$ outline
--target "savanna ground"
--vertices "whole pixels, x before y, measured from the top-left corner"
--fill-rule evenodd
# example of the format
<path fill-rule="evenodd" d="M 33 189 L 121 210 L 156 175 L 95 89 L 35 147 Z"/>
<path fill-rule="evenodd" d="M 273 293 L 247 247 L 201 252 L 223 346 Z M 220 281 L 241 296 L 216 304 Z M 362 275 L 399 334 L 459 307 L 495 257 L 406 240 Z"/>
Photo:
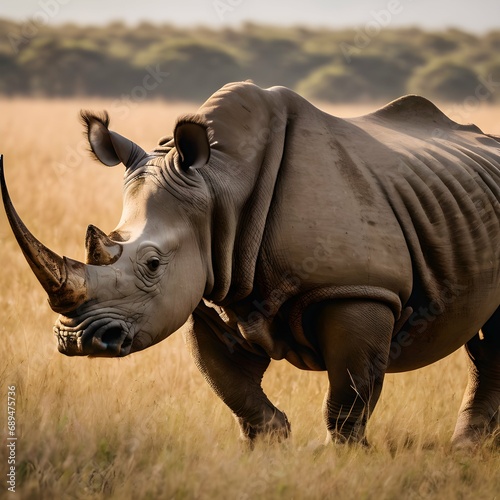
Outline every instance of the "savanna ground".
<path fill-rule="evenodd" d="M 216 498 L 239 499 L 262 498 L 372 498 L 376 499 L 423 498 L 469 498 L 492 499 L 500 497 L 500 454 L 490 443 L 471 455 L 452 453 L 449 442 L 466 381 L 464 357 L 460 351 L 432 366 L 414 372 L 389 375 L 368 430 L 373 449 L 319 447 L 326 435 L 321 410 L 327 374 L 302 372 L 284 362 L 273 362 L 263 382 L 270 399 L 286 412 L 292 424 L 293 438 L 283 445 L 258 444 L 252 453 L 242 449 L 238 442 L 238 430 L 227 408 L 211 391 L 187 353 L 180 332 L 155 347 L 123 359 L 76 359 L 59 354 L 51 332 L 55 316 L 16 244 L 2 210 L 0 214 L 0 308 L 1 342 L 0 387 L 1 403 L 0 496 L 38 499 L 91 498 Z M 110 170 L 90 160 L 77 118 L 79 108 L 108 109 L 112 116 L 112 128 L 140 143 L 146 149 L 153 147 L 159 137 L 171 131 L 177 115 L 197 109 L 195 105 L 152 102 L 133 105 L 107 101 L 0 100 L 0 152 L 4 154 L 7 180 L 16 208 L 34 234 L 56 252 L 82 260 L 85 229 L 90 222 L 109 232 L 117 224 L 121 211 L 121 166 Z M 17 466 L 16 495 L 6 492 L 7 454 L 7 387 L 16 386 Z M 474 122 L 488 132 L 500 134 L 500 108 L 481 108 L 470 110 L 455 106 L 455 118 Z M 340 116 L 358 115 L 374 107 L 329 107 L 329 111 Z"/>

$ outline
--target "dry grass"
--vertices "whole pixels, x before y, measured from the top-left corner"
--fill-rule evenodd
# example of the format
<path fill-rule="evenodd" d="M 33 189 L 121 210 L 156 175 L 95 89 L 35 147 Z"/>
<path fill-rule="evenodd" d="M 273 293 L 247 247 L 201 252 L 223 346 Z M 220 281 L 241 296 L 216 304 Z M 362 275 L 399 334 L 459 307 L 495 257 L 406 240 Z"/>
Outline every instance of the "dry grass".
<path fill-rule="evenodd" d="M 272 400 L 288 414 L 293 426 L 293 439 L 284 445 L 268 446 L 261 442 L 251 454 L 239 449 L 236 426 L 228 410 L 212 393 L 185 350 L 180 333 L 146 351 L 121 360 L 77 359 L 58 355 L 51 332 L 54 316 L 14 241 L 2 211 L 0 215 L 1 263 L 0 322 L 2 340 L 0 374 L 2 410 L 0 420 L 2 436 L 6 427 L 6 386 L 17 386 L 17 421 L 19 437 L 17 451 L 17 490 L 23 498 L 135 498 L 342 498 L 498 498 L 500 494 L 500 454 L 487 445 L 471 457 L 450 452 L 449 442 L 466 379 L 463 356 L 459 352 L 430 367 L 415 372 L 388 376 L 382 397 L 369 427 L 369 436 L 374 446 L 369 452 L 355 448 L 318 447 L 325 435 L 320 409 L 326 386 L 326 374 L 302 372 L 284 363 L 273 363 L 263 383 Z M 79 108 L 110 109 L 115 128 L 150 149 L 158 137 L 171 131 L 176 115 L 196 109 L 193 105 L 143 103 L 126 112 L 110 102 L 0 100 L 0 150 L 5 156 L 6 174 L 11 194 L 20 214 L 34 233 L 54 250 L 81 259 L 83 236 L 88 222 L 110 232 L 121 214 L 121 169 L 104 169 L 80 151 L 85 147 L 76 117 Z M 500 134 L 500 109 L 481 109 L 469 118 L 491 133 Z M 0 453 L 0 466 L 3 495 L 7 459 L 4 440 Z M 330 109 L 338 115 L 357 115 L 369 109 L 365 107 Z"/>

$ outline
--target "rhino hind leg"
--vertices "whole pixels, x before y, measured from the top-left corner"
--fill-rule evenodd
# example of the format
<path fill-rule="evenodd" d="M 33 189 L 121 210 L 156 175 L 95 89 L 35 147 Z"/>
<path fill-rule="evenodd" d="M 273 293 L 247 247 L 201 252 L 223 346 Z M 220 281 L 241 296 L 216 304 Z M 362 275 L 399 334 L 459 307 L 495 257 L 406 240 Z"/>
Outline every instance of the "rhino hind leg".
<path fill-rule="evenodd" d="M 468 356 L 468 383 L 461 406 L 456 426 L 452 439 L 452 443 L 455 448 L 462 449 L 474 448 L 486 437 L 493 434 L 499 427 L 500 411 L 500 307 L 480 331 L 464 346 Z"/>
<path fill-rule="evenodd" d="M 252 446 L 255 439 L 260 435 L 266 436 L 273 440 L 280 441 L 290 435 L 290 425 L 285 414 L 276 408 L 268 399 L 261 386 L 263 375 L 270 363 L 270 358 L 245 351 L 232 342 L 224 343 L 212 329 L 210 325 L 194 313 L 192 317 L 190 327 L 185 333 L 185 340 L 198 367 L 211 387 L 215 392 L 232 411 L 240 427 L 240 437 L 242 441 Z"/>
<path fill-rule="evenodd" d="M 358 443 L 366 445 L 365 430 L 368 419 L 379 398 L 389 358 L 390 343 L 394 325 L 394 316 L 392 310 L 380 301 L 340 300 L 326 303 L 319 308 L 315 323 L 315 333 L 328 372 L 329 388 L 325 397 L 323 409 L 330 439 L 335 443 Z"/>

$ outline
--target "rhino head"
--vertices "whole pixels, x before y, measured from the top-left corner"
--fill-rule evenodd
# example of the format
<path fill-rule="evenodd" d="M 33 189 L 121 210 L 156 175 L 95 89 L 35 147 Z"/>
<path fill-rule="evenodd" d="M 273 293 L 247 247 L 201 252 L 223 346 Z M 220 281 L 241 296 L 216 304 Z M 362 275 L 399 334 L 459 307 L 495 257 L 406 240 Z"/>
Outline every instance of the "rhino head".
<path fill-rule="evenodd" d="M 163 146 L 148 154 L 135 143 L 108 129 L 109 121 L 107 114 L 103 116 L 82 112 L 90 146 L 95 156 L 107 166 L 125 164 L 124 208 L 121 219 L 116 229 L 108 236 L 91 224 L 88 228 L 85 241 L 86 255 L 85 263 L 57 255 L 34 237 L 23 223 L 13 206 L 5 182 L 3 167 L 0 163 L 0 179 L 4 205 L 11 227 L 29 265 L 48 295 L 51 308 L 60 314 L 54 328 L 59 351 L 67 355 L 84 355 L 114 357 L 141 350 L 162 340 L 183 325 L 210 287 L 210 245 L 207 228 L 203 229 L 209 213 L 207 189 L 197 169 L 208 162 L 210 154 L 207 126 L 194 119 L 178 121 L 172 139 L 164 141 Z"/>

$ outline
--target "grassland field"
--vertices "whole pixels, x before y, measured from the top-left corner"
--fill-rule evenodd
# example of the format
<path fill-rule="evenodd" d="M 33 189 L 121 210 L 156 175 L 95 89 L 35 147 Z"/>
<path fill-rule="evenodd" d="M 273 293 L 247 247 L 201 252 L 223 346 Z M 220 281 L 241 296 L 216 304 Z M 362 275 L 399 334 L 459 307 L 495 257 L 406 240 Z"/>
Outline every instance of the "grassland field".
<path fill-rule="evenodd" d="M 488 443 L 472 454 L 452 453 L 449 442 L 466 382 L 465 355 L 460 351 L 435 364 L 417 371 L 387 376 L 382 396 L 369 424 L 368 436 L 373 446 L 368 451 L 355 447 L 319 447 L 326 435 L 321 409 L 327 385 L 326 373 L 303 372 L 284 362 L 273 362 L 264 379 L 264 387 L 271 400 L 289 416 L 294 436 L 287 443 L 270 445 L 260 441 L 251 453 L 239 445 L 237 426 L 226 406 L 214 395 L 189 356 L 179 332 L 157 346 L 123 359 L 68 358 L 58 353 L 52 331 L 55 316 L 15 242 L 5 216 L 0 209 L 0 436 L 0 498 L 45 499 L 265 499 L 269 498 L 290 499 L 500 499 L 500 451 Z M 85 230 L 89 222 L 108 232 L 116 226 L 121 213 L 122 167 L 107 169 L 90 158 L 78 119 L 79 108 L 110 111 L 113 128 L 150 150 L 158 138 L 171 132 L 177 115 L 196 110 L 197 105 L 165 102 L 124 103 L 81 99 L 68 100 L 0 99 L 0 153 L 4 154 L 7 181 L 16 209 L 34 234 L 56 252 L 82 260 Z M 16 494 L 7 491 L 7 387 L 16 386 Z M 451 117 L 475 123 L 486 132 L 500 134 L 500 108 L 453 106 Z M 326 110 L 339 116 L 355 116 L 374 109 L 375 105 L 330 106 Z"/>

